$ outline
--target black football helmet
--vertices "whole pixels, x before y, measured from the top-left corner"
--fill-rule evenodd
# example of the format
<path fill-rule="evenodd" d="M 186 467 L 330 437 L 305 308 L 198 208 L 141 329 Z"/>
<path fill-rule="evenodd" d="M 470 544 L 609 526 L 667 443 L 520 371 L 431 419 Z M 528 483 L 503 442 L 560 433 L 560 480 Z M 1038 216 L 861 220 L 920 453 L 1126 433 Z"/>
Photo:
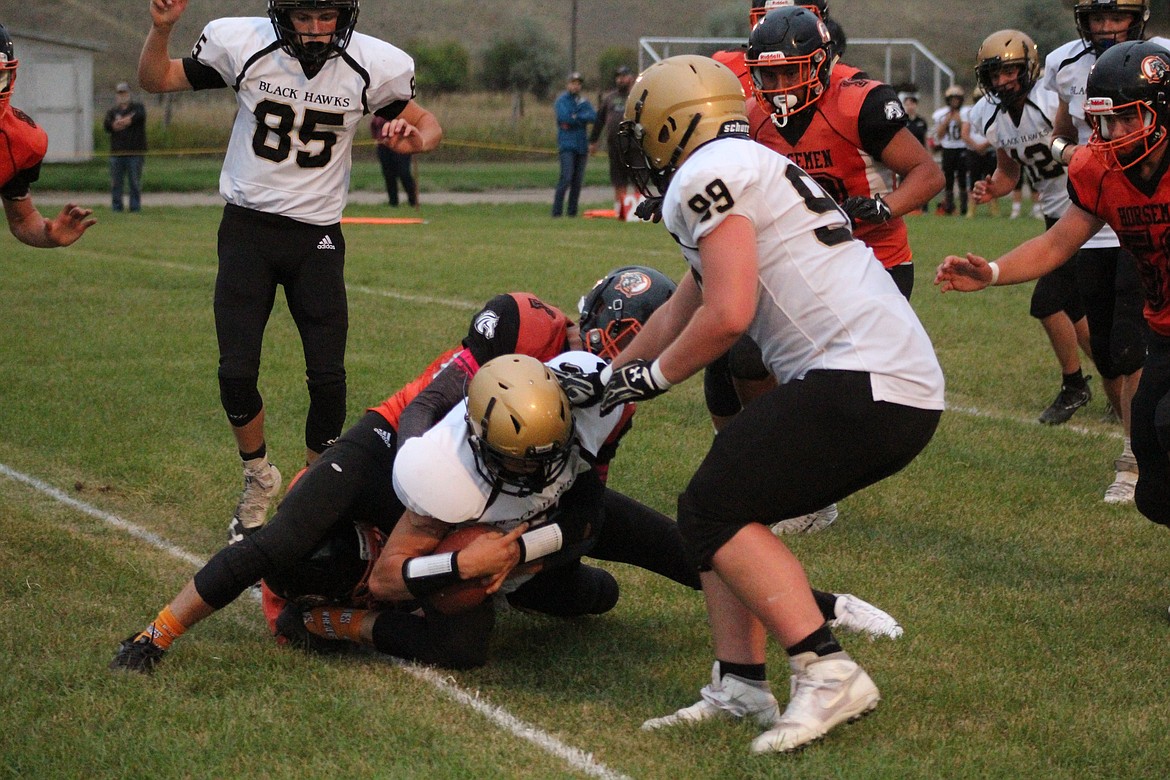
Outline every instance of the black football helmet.
<path fill-rule="evenodd" d="M 1028 35 L 1017 30 L 1005 29 L 991 34 L 983 42 L 978 51 L 976 73 L 978 84 L 993 103 L 1011 104 L 1028 95 L 1040 74 L 1041 66 L 1036 45 Z M 1009 85 L 996 86 L 996 76 L 1007 67 L 1019 67 L 1018 79 Z"/>
<path fill-rule="evenodd" d="M 580 316 L 579 325 L 581 338 L 586 350 L 607 360 L 612 360 L 633 338 L 653 313 L 671 297 L 677 287 L 673 281 L 655 269 L 643 266 L 625 266 L 614 270 L 596 282 L 592 289 L 580 299 L 578 306 Z"/>
<path fill-rule="evenodd" d="M 0 116 L 4 115 L 8 109 L 16 77 L 16 73 L 19 63 L 15 57 L 12 39 L 5 27 L 0 23 Z"/>
<path fill-rule="evenodd" d="M 318 64 L 340 55 L 346 48 L 356 27 L 359 11 L 359 0 L 268 0 L 268 15 L 285 52 L 305 63 Z M 306 40 L 304 35 L 296 31 L 291 19 L 291 12 L 301 10 L 322 10 L 333 9 L 339 12 L 336 28 L 330 41 Z"/>
<path fill-rule="evenodd" d="M 803 7 L 813 12 L 826 21 L 830 18 L 827 0 L 779 0 L 752 0 L 752 5 L 749 15 L 750 26 L 754 27 L 768 12 L 777 8 L 797 6 Z"/>
<path fill-rule="evenodd" d="M 264 582 L 278 596 L 306 608 L 329 604 L 343 604 L 354 605 L 369 595 L 368 578 L 385 542 L 385 534 L 378 529 L 364 524 L 338 523 L 312 552 L 291 566 L 266 577 Z"/>
<path fill-rule="evenodd" d="M 1074 12 L 1077 30 L 1086 47 L 1092 50 L 1099 56 L 1110 47 L 1121 41 L 1115 36 L 1098 36 L 1094 38 L 1090 28 L 1090 20 L 1096 13 L 1129 13 L 1132 17 L 1132 21 L 1126 32 L 1125 40 L 1134 41 L 1140 40 L 1144 34 L 1145 25 L 1150 15 L 1150 0 L 1079 0 L 1074 7 Z"/>
<path fill-rule="evenodd" d="M 1093 130 L 1089 145 L 1108 165 L 1125 169 L 1138 163 L 1165 142 L 1170 121 L 1170 52 L 1155 43 L 1144 41 L 1126 41 L 1108 48 L 1095 63 L 1087 79 L 1084 109 L 1086 119 Z M 1141 128 L 1114 138 L 1105 117 L 1129 115 L 1135 113 L 1142 118 Z"/>
<path fill-rule="evenodd" d="M 746 56 L 746 64 L 752 77 L 753 93 L 760 106 L 771 115 L 778 127 L 783 127 L 791 116 L 812 107 L 828 88 L 833 61 L 831 34 L 823 20 L 816 14 L 798 5 L 771 10 L 751 31 Z M 781 68 L 797 68 L 800 74 L 794 83 L 769 87 L 765 82 L 766 71 Z"/>

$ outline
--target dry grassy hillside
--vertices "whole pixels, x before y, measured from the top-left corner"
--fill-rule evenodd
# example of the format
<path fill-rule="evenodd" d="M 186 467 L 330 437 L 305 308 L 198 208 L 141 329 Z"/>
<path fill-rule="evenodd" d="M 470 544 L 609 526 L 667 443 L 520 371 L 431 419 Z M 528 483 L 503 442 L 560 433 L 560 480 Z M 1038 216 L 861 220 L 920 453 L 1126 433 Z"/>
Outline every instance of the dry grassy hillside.
<path fill-rule="evenodd" d="M 1001 27 L 1018 26 L 1035 35 L 1042 48 L 1072 36 L 1071 0 L 983 0 L 977 3 L 966 0 L 831 0 L 830 9 L 852 38 L 907 37 L 919 39 L 969 82 L 975 49 L 985 35 Z M 360 29 L 402 45 L 417 39 L 435 42 L 458 40 L 475 56 L 498 35 L 523 18 L 535 19 L 563 48 L 567 68 L 572 0 L 432 0 L 423 3 L 398 0 L 367 0 L 362 4 Z M 148 0 L 53 0 L 49 2 L 5 3 L 0 22 L 15 30 L 25 29 L 103 44 L 107 51 L 97 59 L 95 81 L 99 87 L 132 77 L 140 44 L 148 24 Z M 691 0 L 659 0 L 650 4 L 623 0 L 577 0 L 577 67 L 588 75 L 595 74 L 597 55 L 609 46 L 636 47 L 639 36 L 700 36 L 708 34 L 711 18 L 741 9 L 746 18 L 748 1 L 696 3 Z M 187 14 L 175 34 L 173 54 L 178 55 L 192 43 L 205 20 L 220 16 L 264 14 L 264 0 L 190 0 Z M 1163 33 L 1170 25 L 1170 0 L 1153 0 L 1155 29 Z M 1051 17 L 1029 29 L 1027 19 L 1050 13 Z M 855 58 L 867 56 L 863 46 L 850 52 Z"/>

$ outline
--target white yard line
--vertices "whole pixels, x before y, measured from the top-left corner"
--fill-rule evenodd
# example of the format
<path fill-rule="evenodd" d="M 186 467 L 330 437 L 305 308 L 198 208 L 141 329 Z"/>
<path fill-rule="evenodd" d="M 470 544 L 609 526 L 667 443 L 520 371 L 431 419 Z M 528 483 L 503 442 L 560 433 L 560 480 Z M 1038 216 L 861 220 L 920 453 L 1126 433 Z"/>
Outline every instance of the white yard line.
<path fill-rule="evenodd" d="M 394 659 L 402 669 L 417 679 L 426 682 L 459 704 L 468 707 L 519 739 L 527 741 L 565 763 L 569 767 L 586 775 L 607 780 L 631 780 L 628 776 L 611 769 L 594 759 L 591 754 L 563 743 L 554 736 L 518 718 L 502 708 L 489 702 L 478 693 L 463 689 L 450 677 L 430 668 Z M 195 567 L 202 567 L 206 561 L 157 535 L 135 524 L 70 496 L 65 492 L 41 480 L 0 463 L 0 475 L 5 476 L 84 514 L 101 521 Z"/>

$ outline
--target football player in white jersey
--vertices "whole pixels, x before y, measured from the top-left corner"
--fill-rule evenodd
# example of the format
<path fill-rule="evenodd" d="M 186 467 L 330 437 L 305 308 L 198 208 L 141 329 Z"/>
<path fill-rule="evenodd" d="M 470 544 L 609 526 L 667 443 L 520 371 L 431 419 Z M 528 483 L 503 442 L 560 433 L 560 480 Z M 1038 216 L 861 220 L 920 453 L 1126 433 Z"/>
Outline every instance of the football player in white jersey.
<path fill-rule="evenodd" d="M 1106 224 L 1082 247 L 1073 260 L 1088 319 L 1093 357 L 1109 402 L 1122 421 L 1124 433 L 1123 452 L 1114 462 L 1115 478 L 1103 495 L 1106 503 L 1132 503 L 1138 470 L 1131 446 L 1130 407 L 1139 382 L 1147 348 L 1147 327 L 1142 313 L 1143 299 L 1134 255 L 1121 247 L 1115 231 Z M 1054 158 L 1068 166 L 1077 147 L 1088 142 L 1091 132 L 1083 110 L 1088 75 L 1100 54 L 1116 43 L 1143 38 L 1150 11 L 1150 0 L 1077 0 L 1074 10 L 1079 37 L 1053 50 L 1045 59 L 1043 85 L 1060 97 L 1050 145 Z M 1150 39 L 1164 47 L 1170 47 L 1170 40 L 1155 37 Z"/>
<path fill-rule="evenodd" d="M 1039 84 L 1040 62 L 1035 42 L 1025 33 L 1007 28 L 990 34 L 978 49 L 976 75 L 985 94 L 971 110 L 969 121 L 973 128 L 984 135 L 996 152 L 996 168 L 992 174 L 973 183 L 972 198 L 976 204 L 988 203 L 1013 192 L 1025 170 L 1037 196 L 1048 228 L 1052 226 L 1069 205 L 1065 168 L 1053 158 L 1049 145 L 1059 97 Z M 1092 397 L 1081 367 L 1078 346 L 1091 355 L 1089 329 L 1073 265 L 1066 264 L 1037 280 L 1032 296 L 1029 314 L 1040 321 L 1053 347 L 1062 372 L 1061 390 L 1051 404 L 1041 413 L 1040 423 L 1061 425 Z"/>
<path fill-rule="evenodd" d="M 268 461 L 264 430 L 265 406 L 257 385 L 264 330 L 280 284 L 302 339 L 310 404 L 305 426 L 306 462 L 312 462 L 342 431 L 346 407 L 345 348 L 349 322 L 343 273 L 345 246 L 339 223 L 348 192 L 353 137 L 370 112 L 388 119 L 380 142 L 397 152 L 416 153 L 431 150 L 441 141 L 442 131 L 435 117 L 414 101 L 414 65 L 409 55 L 392 45 L 354 31 L 359 11 L 359 0 L 268 0 L 268 18 L 221 18 L 208 23 L 189 56 L 174 60 L 167 54 L 171 30 L 186 9 L 187 0 L 151 0 L 152 25 L 138 63 L 142 88 L 152 93 L 231 87 L 239 105 L 220 178 L 220 191 L 226 202 L 218 240 L 219 265 L 214 304 L 220 355 L 218 374 L 221 400 L 243 462 L 244 488 L 229 527 L 229 539 L 236 541 L 260 527 L 281 484 L 280 472 Z"/>
<path fill-rule="evenodd" d="M 679 500 L 679 522 L 689 553 L 700 568 L 717 658 L 711 680 L 698 703 L 644 724 L 647 729 L 723 716 L 751 716 L 767 730 L 752 742 L 753 752 L 791 751 L 825 735 L 830 728 L 871 711 L 881 697 L 869 676 L 842 650 L 815 604 L 802 565 L 767 525 L 772 519 L 814 511 L 901 470 L 930 442 L 944 406 L 942 373 L 927 335 L 904 296 L 867 246 L 853 238 L 849 218 L 809 175 L 785 157 L 748 138 L 742 88 L 731 70 L 709 58 L 685 55 L 665 59 L 644 70 L 632 88 L 620 134 L 636 185 L 647 196 L 662 195 L 662 221 L 680 246 L 689 268 L 673 294 L 608 369 L 565 385 L 575 404 L 590 404 L 600 396 L 602 413 L 622 403 L 655 397 L 723 354 L 744 332 L 753 336 L 778 386 L 745 407 L 721 432 Z M 765 672 L 765 641 L 770 633 L 789 654 L 793 696 L 780 717 Z"/>
<path fill-rule="evenodd" d="M 945 105 L 935 110 L 932 115 L 933 132 L 930 139 L 936 147 L 941 149 L 943 170 L 945 181 L 942 203 L 939 207 L 939 214 L 954 215 L 956 206 L 954 192 L 958 190 L 958 216 L 966 215 L 968 202 L 967 144 L 963 139 L 963 129 L 968 121 L 970 107 L 965 105 L 965 90 L 958 84 L 948 87 L 944 96 Z"/>

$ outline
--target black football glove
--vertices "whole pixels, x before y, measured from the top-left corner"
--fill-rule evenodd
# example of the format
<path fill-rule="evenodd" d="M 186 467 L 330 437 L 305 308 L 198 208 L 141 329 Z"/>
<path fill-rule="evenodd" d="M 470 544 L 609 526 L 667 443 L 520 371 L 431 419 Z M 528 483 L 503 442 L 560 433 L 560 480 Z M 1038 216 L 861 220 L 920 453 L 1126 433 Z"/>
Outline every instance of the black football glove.
<path fill-rule="evenodd" d="M 862 222 L 873 224 L 882 224 L 893 218 L 891 210 L 878 193 L 872 198 L 861 196 L 852 196 L 846 199 L 840 206 L 851 219 L 854 226 Z"/>
<path fill-rule="evenodd" d="M 645 199 L 638 204 L 635 210 L 635 216 L 644 221 L 660 222 L 662 218 L 662 209 L 663 197 L 651 197 Z"/>
<path fill-rule="evenodd" d="M 635 359 L 613 372 L 606 385 L 600 411 L 602 415 L 607 414 L 616 407 L 625 403 L 650 399 L 665 393 L 671 385 L 654 367 L 651 362 L 643 359 Z"/>
<path fill-rule="evenodd" d="M 601 400 L 605 388 L 605 384 L 601 377 L 601 371 L 586 373 L 577 365 L 565 362 L 550 368 L 564 391 L 571 405 L 583 408 L 593 406 Z"/>

